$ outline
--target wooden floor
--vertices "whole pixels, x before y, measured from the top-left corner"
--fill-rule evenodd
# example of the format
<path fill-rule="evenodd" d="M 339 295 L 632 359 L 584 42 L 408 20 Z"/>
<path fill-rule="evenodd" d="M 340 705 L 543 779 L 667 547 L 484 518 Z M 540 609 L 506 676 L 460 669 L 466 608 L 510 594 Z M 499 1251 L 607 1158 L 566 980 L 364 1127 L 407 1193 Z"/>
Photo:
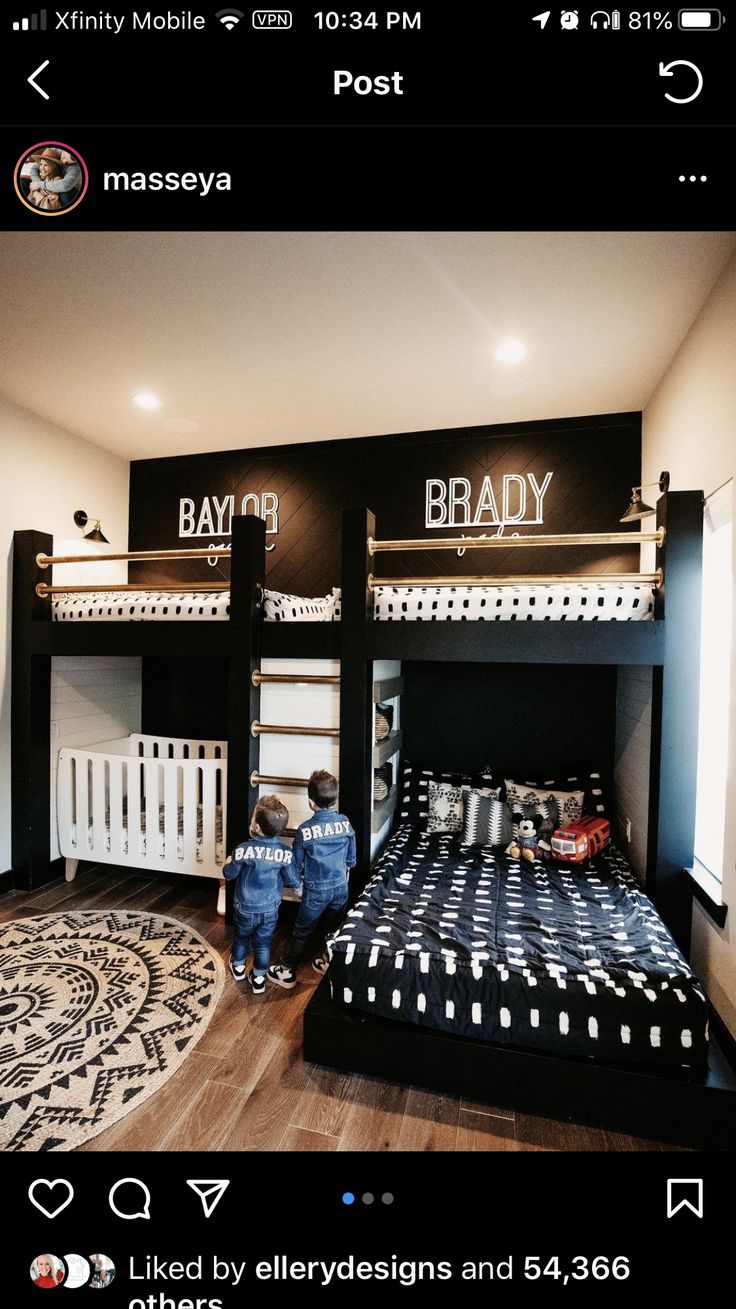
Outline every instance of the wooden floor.
<path fill-rule="evenodd" d="M 203 1037 L 178 1071 L 149 1100 L 80 1149 L 87 1151 L 127 1150 L 432 1151 L 658 1151 L 678 1148 L 657 1142 L 499 1108 L 305 1064 L 301 1056 L 301 1015 L 319 979 L 310 967 L 302 967 L 298 987 L 289 992 L 268 984 L 266 995 L 254 998 L 246 984 L 236 984 L 229 972 L 220 1004 Z M 170 914 L 200 932 L 228 962 L 230 931 L 216 913 L 216 883 L 181 877 L 158 877 L 119 868 L 82 865 L 74 884 L 57 881 L 33 893 L 14 891 L 0 898 L 0 922 L 56 910 L 117 908 Z"/>

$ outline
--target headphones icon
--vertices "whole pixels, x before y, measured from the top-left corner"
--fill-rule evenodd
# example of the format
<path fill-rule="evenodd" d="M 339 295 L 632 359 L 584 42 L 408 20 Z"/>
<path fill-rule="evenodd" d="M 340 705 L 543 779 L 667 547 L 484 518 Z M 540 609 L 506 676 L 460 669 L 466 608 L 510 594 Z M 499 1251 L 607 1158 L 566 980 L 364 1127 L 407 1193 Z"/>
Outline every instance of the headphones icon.
<path fill-rule="evenodd" d="M 597 29 L 599 25 L 598 19 L 602 17 L 603 21 L 600 25 L 604 30 L 610 27 L 610 16 L 604 11 L 595 11 L 591 16 L 591 24 L 592 28 Z"/>

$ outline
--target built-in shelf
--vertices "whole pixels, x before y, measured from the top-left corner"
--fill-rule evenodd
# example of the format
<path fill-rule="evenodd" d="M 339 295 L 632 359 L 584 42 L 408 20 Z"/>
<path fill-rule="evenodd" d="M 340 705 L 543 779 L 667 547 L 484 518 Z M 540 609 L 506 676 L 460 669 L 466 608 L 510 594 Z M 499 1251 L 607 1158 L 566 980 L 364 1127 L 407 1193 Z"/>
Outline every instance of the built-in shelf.
<path fill-rule="evenodd" d="M 397 801 L 397 790 L 396 786 L 392 786 L 387 798 L 373 809 L 371 817 L 371 829 L 374 834 L 380 831 L 393 813 L 395 809 Z"/>
<path fill-rule="evenodd" d="M 394 756 L 401 749 L 402 743 L 402 731 L 398 729 L 390 732 L 388 736 L 374 745 L 372 755 L 373 768 L 380 767 L 384 762 Z"/>
<path fill-rule="evenodd" d="M 404 687 L 403 677 L 394 677 L 373 683 L 373 702 L 376 704 L 398 697 L 402 694 Z"/>

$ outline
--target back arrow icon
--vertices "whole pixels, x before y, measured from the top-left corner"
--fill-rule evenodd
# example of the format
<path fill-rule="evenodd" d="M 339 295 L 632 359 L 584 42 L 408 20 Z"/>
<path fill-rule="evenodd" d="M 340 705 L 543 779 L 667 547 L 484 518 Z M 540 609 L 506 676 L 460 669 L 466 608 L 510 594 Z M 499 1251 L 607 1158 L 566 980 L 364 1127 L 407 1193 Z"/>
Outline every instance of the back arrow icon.
<path fill-rule="evenodd" d="M 37 67 L 37 69 L 27 78 L 27 82 L 44 98 L 47 100 L 50 98 L 46 91 L 39 85 L 38 85 L 34 79 L 49 65 L 50 61 L 47 59 Z"/>
<path fill-rule="evenodd" d="M 659 71 L 659 75 L 663 77 L 670 77 L 674 76 L 673 70 L 680 65 L 691 69 L 696 75 L 698 79 L 698 84 L 696 90 L 690 95 L 686 97 L 675 97 L 666 92 L 664 97 L 676 104 L 684 104 L 689 103 L 698 97 L 703 88 L 703 77 L 699 68 L 694 64 L 689 61 L 683 60 L 675 60 L 666 65 L 660 62 Z"/>

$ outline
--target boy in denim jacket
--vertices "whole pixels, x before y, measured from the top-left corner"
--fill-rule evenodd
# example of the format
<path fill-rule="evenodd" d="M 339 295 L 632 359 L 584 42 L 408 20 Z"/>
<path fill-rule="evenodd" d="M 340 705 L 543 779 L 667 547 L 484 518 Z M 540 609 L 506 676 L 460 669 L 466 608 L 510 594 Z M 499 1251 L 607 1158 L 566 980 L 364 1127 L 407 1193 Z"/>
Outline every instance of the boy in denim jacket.
<path fill-rule="evenodd" d="M 307 790 L 313 817 L 302 823 L 297 830 L 292 848 L 294 869 L 304 876 L 303 895 L 292 935 L 281 963 L 269 966 L 268 979 L 288 990 L 296 985 L 296 970 L 308 938 L 322 919 L 322 929 L 325 934 L 333 931 L 343 917 L 348 898 L 348 870 L 355 866 L 356 858 L 355 834 L 349 820 L 335 809 L 338 792 L 338 781 L 326 771 L 314 771 L 309 780 Z M 313 968 L 322 975 L 327 971 L 329 960 L 324 951 L 313 960 Z"/>
<path fill-rule="evenodd" d="M 238 846 L 222 868 L 227 880 L 237 879 L 234 897 L 234 929 L 230 963 L 231 972 L 237 982 L 246 977 L 245 959 L 250 947 L 253 951 L 253 966 L 247 976 L 252 992 L 257 995 L 265 993 L 265 979 L 270 957 L 270 945 L 276 926 L 283 885 L 297 887 L 300 881 L 291 850 L 279 837 L 288 823 L 288 811 L 278 796 L 270 795 L 259 799 L 254 809 L 249 830 L 249 839 Z"/>

